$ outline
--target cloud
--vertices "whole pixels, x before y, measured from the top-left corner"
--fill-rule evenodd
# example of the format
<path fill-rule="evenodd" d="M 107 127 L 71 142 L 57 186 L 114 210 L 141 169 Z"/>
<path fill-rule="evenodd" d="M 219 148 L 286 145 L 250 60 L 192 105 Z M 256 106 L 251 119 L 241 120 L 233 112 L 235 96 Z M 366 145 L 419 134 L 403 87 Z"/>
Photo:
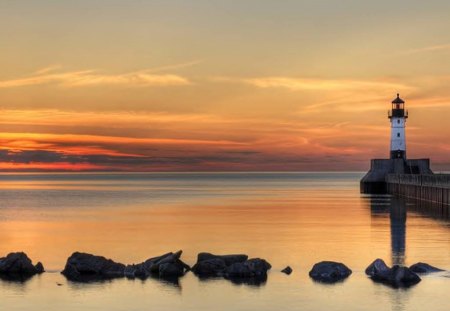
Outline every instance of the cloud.
<path fill-rule="evenodd" d="M 40 70 L 29 76 L 16 79 L 4 80 L 0 80 L 0 88 L 11 88 L 36 85 L 49 84 L 55 84 L 59 86 L 66 87 L 98 86 L 109 85 L 136 87 L 153 87 L 176 86 L 181 86 L 190 85 L 191 83 L 187 78 L 173 74 L 159 74 L 151 73 L 151 69 L 147 70 L 118 74 L 104 74 L 94 70 L 55 72 L 58 67 L 49 67 Z"/>
<path fill-rule="evenodd" d="M 430 46 L 414 49 L 409 50 L 404 53 L 408 54 L 413 54 L 425 52 L 432 52 L 446 50 L 450 50 L 450 44 L 439 44 L 441 45 L 436 45 Z"/>
<path fill-rule="evenodd" d="M 387 81 L 365 80 L 339 79 L 304 78 L 276 76 L 271 76 L 269 77 L 245 78 L 246 79 L 220 77 L 213 79 L 217 81 L 245 83 L 260 88 L 282 88 L 295 91 L 302 90 L 321 91 L 355 90 L 374 89 L 388 89 L 392 90 L 405 89 L 410 89 L 411 86 L 400 83 Z"/>
<path fill-rule="evenodd" d="M 196 61 L 192 61 L 178 64 L 163 66 L 154 68 L 147 70 L 147 72 L 151 72 L 153 73 L 163 71 L 178 69 L 180 69 L 193 66 L 198 64 L 202 62 L 202 60 L 194 60 Z"/>

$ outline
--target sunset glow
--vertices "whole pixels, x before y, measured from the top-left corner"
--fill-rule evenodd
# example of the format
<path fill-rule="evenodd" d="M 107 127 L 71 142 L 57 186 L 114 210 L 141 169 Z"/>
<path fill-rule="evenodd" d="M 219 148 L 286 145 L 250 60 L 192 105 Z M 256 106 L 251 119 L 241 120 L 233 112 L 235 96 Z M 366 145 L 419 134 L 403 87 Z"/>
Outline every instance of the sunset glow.
<path fill-rule="evenodd" d="M 389 122 L 386 115 L 390 102 L 398 91 L 404 99 L 410 116 L 406 128 L 409 157 L 430 157 L 436 171 L 449 169 L 450 65 L 447 60 L 450 54 L 449 20 L 441 16 L 450 10 L 448 2 L 409 2 L 408 7 L 385 1 L 362 5 L 355 2 L 329 1 L 326 7 L 315 1 L 286 2 L 282 5 L 273 1 L 246 1 L 238 6 L 226 1 L 166 2 L 110 1 L 107 7 L 103 1 L 37 2 L 8 1 L 0 6 L 0 20 L 9 27 L 0 27 L 1 36 L 12 38 L 2 50 L 0 80 L 0 169 L 6 171 L 85 170 L 118 171 L 245 171 L 366 170 L 370 159 L 389 156 Z"/>

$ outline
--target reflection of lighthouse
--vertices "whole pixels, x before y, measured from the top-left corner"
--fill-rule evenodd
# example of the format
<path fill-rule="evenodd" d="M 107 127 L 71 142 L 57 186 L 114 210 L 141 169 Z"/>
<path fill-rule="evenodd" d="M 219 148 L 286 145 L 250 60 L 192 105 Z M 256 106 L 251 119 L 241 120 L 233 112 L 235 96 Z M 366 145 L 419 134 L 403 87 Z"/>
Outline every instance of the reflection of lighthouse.
<path fill-rule="evenodd" d="M 391 237 L 391 248 L 392 264 L 400 265 L 404 265 L 405 259 L 406 232 L 406 224 L 407 212 L 405 202 L 397 198 L 392 197 L 390 207 L 390 215 Z"/>
<path fill-rule="evenodd" d="M 405 128 L 405 124 L 408 117 L 408 112 L 405 113 L 404 105 L 404 101 L 399 97 L 398 93 L 396 98 L 392 101 L 392 109 L 388 114 L 391 124 L 391 135 L 390 158 L 392 159 L 401 158 L 406 159 L 406 151 Z"/>
<path fill-rule="evenodd" d="M 394 197 L 380 196 L 370 196 L 370 207 L 372 218 L 379 217 L 386 219 L 389 213 L 390 236 L 391 242 L 391 256 L 392 264 L 404 265 L 406 248 L 406 218 L 407 212 L 405 202 L 400 199 Z"/>

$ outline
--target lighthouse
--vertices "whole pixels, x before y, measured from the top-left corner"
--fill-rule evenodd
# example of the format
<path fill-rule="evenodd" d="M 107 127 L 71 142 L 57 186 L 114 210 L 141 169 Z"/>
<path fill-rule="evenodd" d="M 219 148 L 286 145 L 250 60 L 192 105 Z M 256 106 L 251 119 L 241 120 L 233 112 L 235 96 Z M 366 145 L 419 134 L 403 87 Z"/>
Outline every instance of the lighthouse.
<path fill-rule="evenodd" d="M 402 175 L 432 175 L 433 173 L 430 167 L 430 160 L 426 158 L 424 159 L 406 159 L 406 152 L 405 125 L 408 114 L 405 110 L 405 103 L 398 95 L 392 102 L 392 106 L 388 113 L 391 125 L 390 155 L 389 159 L 371 159 L 370 165 L 370 169 L 360 182 L 360 189 L 361 193 L 389 193 L 388 180 L 397 180 L 394 184 L 398 187 L 398 180 L 408 178 Z"/>
<path fill-rule="evenodd" d="M 388 117 L 391 123 L 391 129 L 390 152 L 390 159 L 402 159 L 406 160 L 406 151 L 405 128 L 405 124 L 408 117 L 408 113 L 404 108 L 405 102 L 400 98 L 398 92 L 396 98 L 392 102 L 392 109 L 388 113 Z"/>

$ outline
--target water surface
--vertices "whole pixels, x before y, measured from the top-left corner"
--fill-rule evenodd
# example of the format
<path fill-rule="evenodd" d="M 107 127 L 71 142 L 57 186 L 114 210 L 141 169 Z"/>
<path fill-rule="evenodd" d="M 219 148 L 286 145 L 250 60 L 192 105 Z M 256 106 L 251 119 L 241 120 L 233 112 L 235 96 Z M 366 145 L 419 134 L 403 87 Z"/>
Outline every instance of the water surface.
<path fill-rule="evenodd" d="M 42 261 L 49 272 L 23 283 L 0 281 L 0 310 L 175 310 L 280 310 L 397 310 L 450 310 L 450 274 L 446 272 L 423 277 L 422 282 L 409 289 L 395 289 L 374 283 L 364 275 L 364 269 L 376 258 L 382 258 L 389 264 L 411 264 L 422 261 L 450 270 L 450 223 L 448 210 L 386 196 L 359 195 L 360 173 L 154 173 L 146 174 L 0 174 L 0 255 L 15 251 L 24 251 L 33 259 Z M 273 266 L 266 282 L 258 286 L 232 283 L 225 280 L 200 281 L 190 273 L 174 283 L 151 279 L 146 281 L 124 279 L 90 284 L 78 284 L 67 281 L 59 273 L 72 251 L 83 251 L 102 255 L 124 263 L 141 262 L 149 257 L 183 249 L 183 260 L 194 265 L 198 252 L 205 251 L 216 253 L 245 253 L 268 260 Z M 330 286 L 316 283 L 309 279 L 308 272 L 313 264 L 322 260 L 342 261 L 354 271 L 345 282 Z M 278 272 L 288 264 L 295 270 L 289 277 Z"/>

